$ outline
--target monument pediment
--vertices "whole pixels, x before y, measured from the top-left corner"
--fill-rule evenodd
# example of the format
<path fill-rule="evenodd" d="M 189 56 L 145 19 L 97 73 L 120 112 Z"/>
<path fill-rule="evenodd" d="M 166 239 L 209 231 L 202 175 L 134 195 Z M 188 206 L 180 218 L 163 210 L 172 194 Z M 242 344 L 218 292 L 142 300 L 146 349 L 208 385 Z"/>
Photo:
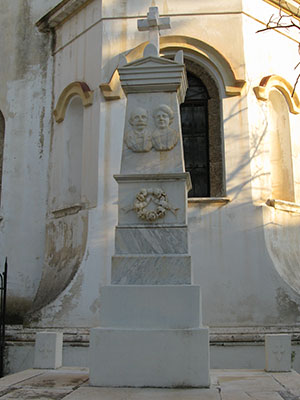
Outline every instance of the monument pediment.
<path fill-rule="evenodd" d="M 129 68 L 136 67 L 143 68 L 164 67 L 164 66 L 171 67 L 175 67 L 182 66 L 182 65 L 175 61 L 164 58 L 151 56 L 149 56 L 145 58 L 144 57 L 137 60 L 131 62 L 123 66 L 122 68 Z"/>
<path fill-rule="evenodd" d="M 171 60 L 157 56 L 150 55 L 126 64 L 124 59 L 118 70 L 122 87 L 125 93 L 154 92 L 178 90 L 180 91 L 180 101 L 183 101 L 187 87 L 187 82 L 185 72 L 185 67 L 182 62 L 182 58 Z"/>

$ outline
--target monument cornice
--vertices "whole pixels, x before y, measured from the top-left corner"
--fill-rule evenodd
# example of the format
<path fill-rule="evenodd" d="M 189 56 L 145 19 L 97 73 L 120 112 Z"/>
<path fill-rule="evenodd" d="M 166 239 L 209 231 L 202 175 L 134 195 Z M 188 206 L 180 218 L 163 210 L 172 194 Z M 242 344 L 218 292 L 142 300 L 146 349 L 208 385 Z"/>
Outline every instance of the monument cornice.
<path fill-rule="evenodd" d="M 184 64 L 179 63 L 174 61 L 158 57 L 149 56 L 149 57 L 136 60 L 123 66 L 118 69 L 120 80 L 124 93 L 136 93 L 163 92 L 161 91 L 170 92 L 179 91 L 180 102 L 184 100 L 185 95 L 187 88 L 187 82 Z"/>

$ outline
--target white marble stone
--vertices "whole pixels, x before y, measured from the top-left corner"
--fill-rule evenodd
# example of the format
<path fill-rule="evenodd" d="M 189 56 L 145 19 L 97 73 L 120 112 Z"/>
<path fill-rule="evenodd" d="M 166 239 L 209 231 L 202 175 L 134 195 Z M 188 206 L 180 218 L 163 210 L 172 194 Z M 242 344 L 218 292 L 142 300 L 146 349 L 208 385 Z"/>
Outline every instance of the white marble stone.
<path fill-rule="evenodd" d="M 287 334 L 275 334 L 271 335 L 265 335 L 265 370 L 271 372 L 287 372 L 291 370 L 291 335 Z"/>
<path fill-rule="evenodd" d="M 174 226 L 166 227 L 135 227 L 127 228 L 118 226 L 120 227 L 116 227 L 115 236 L 115 248 L 116 254 L 174 254 L 184 254 L 188 253 L 188 232 L 187 227 L 172 227 Z"/>
<path fill-rule="evenodd" d="M 102 287 L 100 299 L 101 303 L 100 314 L 100 327 L 143 329 L 173 329 L 196 328 L 202 326 L 201 299 L 200 287 L 195 285 L 169 285 L 165 286 L 155 285 L 151 286 L 143 285 L 132 285 L 128 286 L 116 285 Z"/>
<path fill-rule="evenodd" d="M 172 174 L 166 175 L 153 174 L 140 176 L 134 175 L 125 175 L 127 176 L 114 175 L 119 185 L 118 225 L 161 225 L 165 224 L 186 225 L 186 209 L 187 199 L 186 190 L 188 183 L 187 174 Z M 167 202 L 165 214 L 162 217 L 155 220 L 147 220 L 139 217 L 136 207 L 141 203 L 138 197 L 143 190 L 147 191 L 145 199 L 145 209 L 143 210 L 157 212 L 159 204 L 154 203 L 158 200 L 150 193 L 154 190 L 160 190 L 164 192 L 166 196 Z"/>
<path fill-rule="evenodd" d="M 208 328 L 188 329 L 167 329 L 163 330 L 151 329 L 120 329 L 92 328 L 90 336 L 90 385 L 95 386 L 124 386 L 141 387 L 145 386 L 156 387 L 208 387 L 210 383 L 209 372 Z"/>
<path fill-rule="evenodd" d="M 182 145 L 180 115 L 179 106 L 176 92 L 172 93 L 158 93 L 128 94 L 127 110 L 125 118 L 124 139 L 121 163 L 121 174 L 145 173 L 177 173 L 184 172 L 184 164 L 182 154 Z M 157 149 L 154 141 L 152 141 L 152 146 L 147 148 L 144 152 L 137 152 L 128 147 L 127 142 L 128 133 L 133 131 L 132 122 L 132 115 L 136 113 L 141 108 L 147 112 L 147 124 L 144 128 L 152 138 L 157 130 L 157 125 L 155 117 L 155 112 L 160 105 L 166 105 L 173 111 L 173 117 L 170 121 L 169 128 L 175 132 L 177 139 L 169 150 L 160 151 Z"/>
<path fill-rule="evenodd" d="M 188 255 L 177 254 L 179 255 L 141 255 L 117 255 L 112 257 L 111 278 L 111 284 L 132 285 L 162 285 L 185 284 L 191 284 L 191 257 Z"/>
<path fill-rule="evenodd" d="M 34 368 L 45 369 L 54 369 L 58 368 L 62 366 L 62 358 L 63 336 L 63 332 L 38 332 L 36 335 L 35 347 L 34 358 Z"/>

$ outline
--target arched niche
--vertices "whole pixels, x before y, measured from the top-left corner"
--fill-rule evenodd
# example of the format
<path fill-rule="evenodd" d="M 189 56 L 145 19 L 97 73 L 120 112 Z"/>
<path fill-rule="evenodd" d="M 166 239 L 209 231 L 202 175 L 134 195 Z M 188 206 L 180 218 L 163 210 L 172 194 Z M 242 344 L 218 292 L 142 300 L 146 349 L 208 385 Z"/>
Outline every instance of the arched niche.
<path fill-rule="evenodd" d="M 55 108 L 53 112 L 55 119 L 57 123 L 61 122 L 65 119 L 66 110 L 71 99 L 75 96 L 79 97 L 82 101 L 82 105 L 85 107 L 92 105 L 93 101 L 93 93 L 85 82 L 72 82 L 63 90 L 59 97 Z"/>
<path fill-rule="evenodd" d="M 81 191 L 82 169 L 82 155 L 83 133 L 83 108 L 82 99 L 78 96 L 74 96 L 69 102 L 65 112 L 63 131 L 64 160 L 63 165 L 63 179 L 64 201 L 65 205 L 81 204 Z"/>
<path fill-rule="evenodd" d="M 1 111 L 0 112 L 0 203 L 1 205 L 2 190 L 3 172 L 3 164 L 4 148 L 5 130 L 5 120 L 3 115 Z"/>
<path fill-rule="evenodd" d="M 274 199 L 278 199 L 293 202 L 295 201 L 292 156 L 289 115 L 289 105 L 281 91 L 280 91 L 274 87 L 268 92 L 268 114 L 269 125 L 268 129 L 270 146 L 270 157 L 271 179 L 271 197 Z"/>

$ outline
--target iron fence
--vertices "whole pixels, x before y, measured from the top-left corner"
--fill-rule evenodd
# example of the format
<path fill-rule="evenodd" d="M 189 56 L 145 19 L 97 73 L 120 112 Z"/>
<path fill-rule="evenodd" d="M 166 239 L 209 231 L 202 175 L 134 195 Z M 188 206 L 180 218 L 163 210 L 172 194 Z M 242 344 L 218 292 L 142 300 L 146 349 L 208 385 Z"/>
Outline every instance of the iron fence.
<path fill-rule="evenodd" d="M 7 282 L 7 278 L 8 264 L 7 259 L 6 257 L 4 266 L 4 270 L 0 275 L 0 377 L 4 377 L 4 360 L 5 340 L 5 326 L 6 306 L 6 302 Z"/>

